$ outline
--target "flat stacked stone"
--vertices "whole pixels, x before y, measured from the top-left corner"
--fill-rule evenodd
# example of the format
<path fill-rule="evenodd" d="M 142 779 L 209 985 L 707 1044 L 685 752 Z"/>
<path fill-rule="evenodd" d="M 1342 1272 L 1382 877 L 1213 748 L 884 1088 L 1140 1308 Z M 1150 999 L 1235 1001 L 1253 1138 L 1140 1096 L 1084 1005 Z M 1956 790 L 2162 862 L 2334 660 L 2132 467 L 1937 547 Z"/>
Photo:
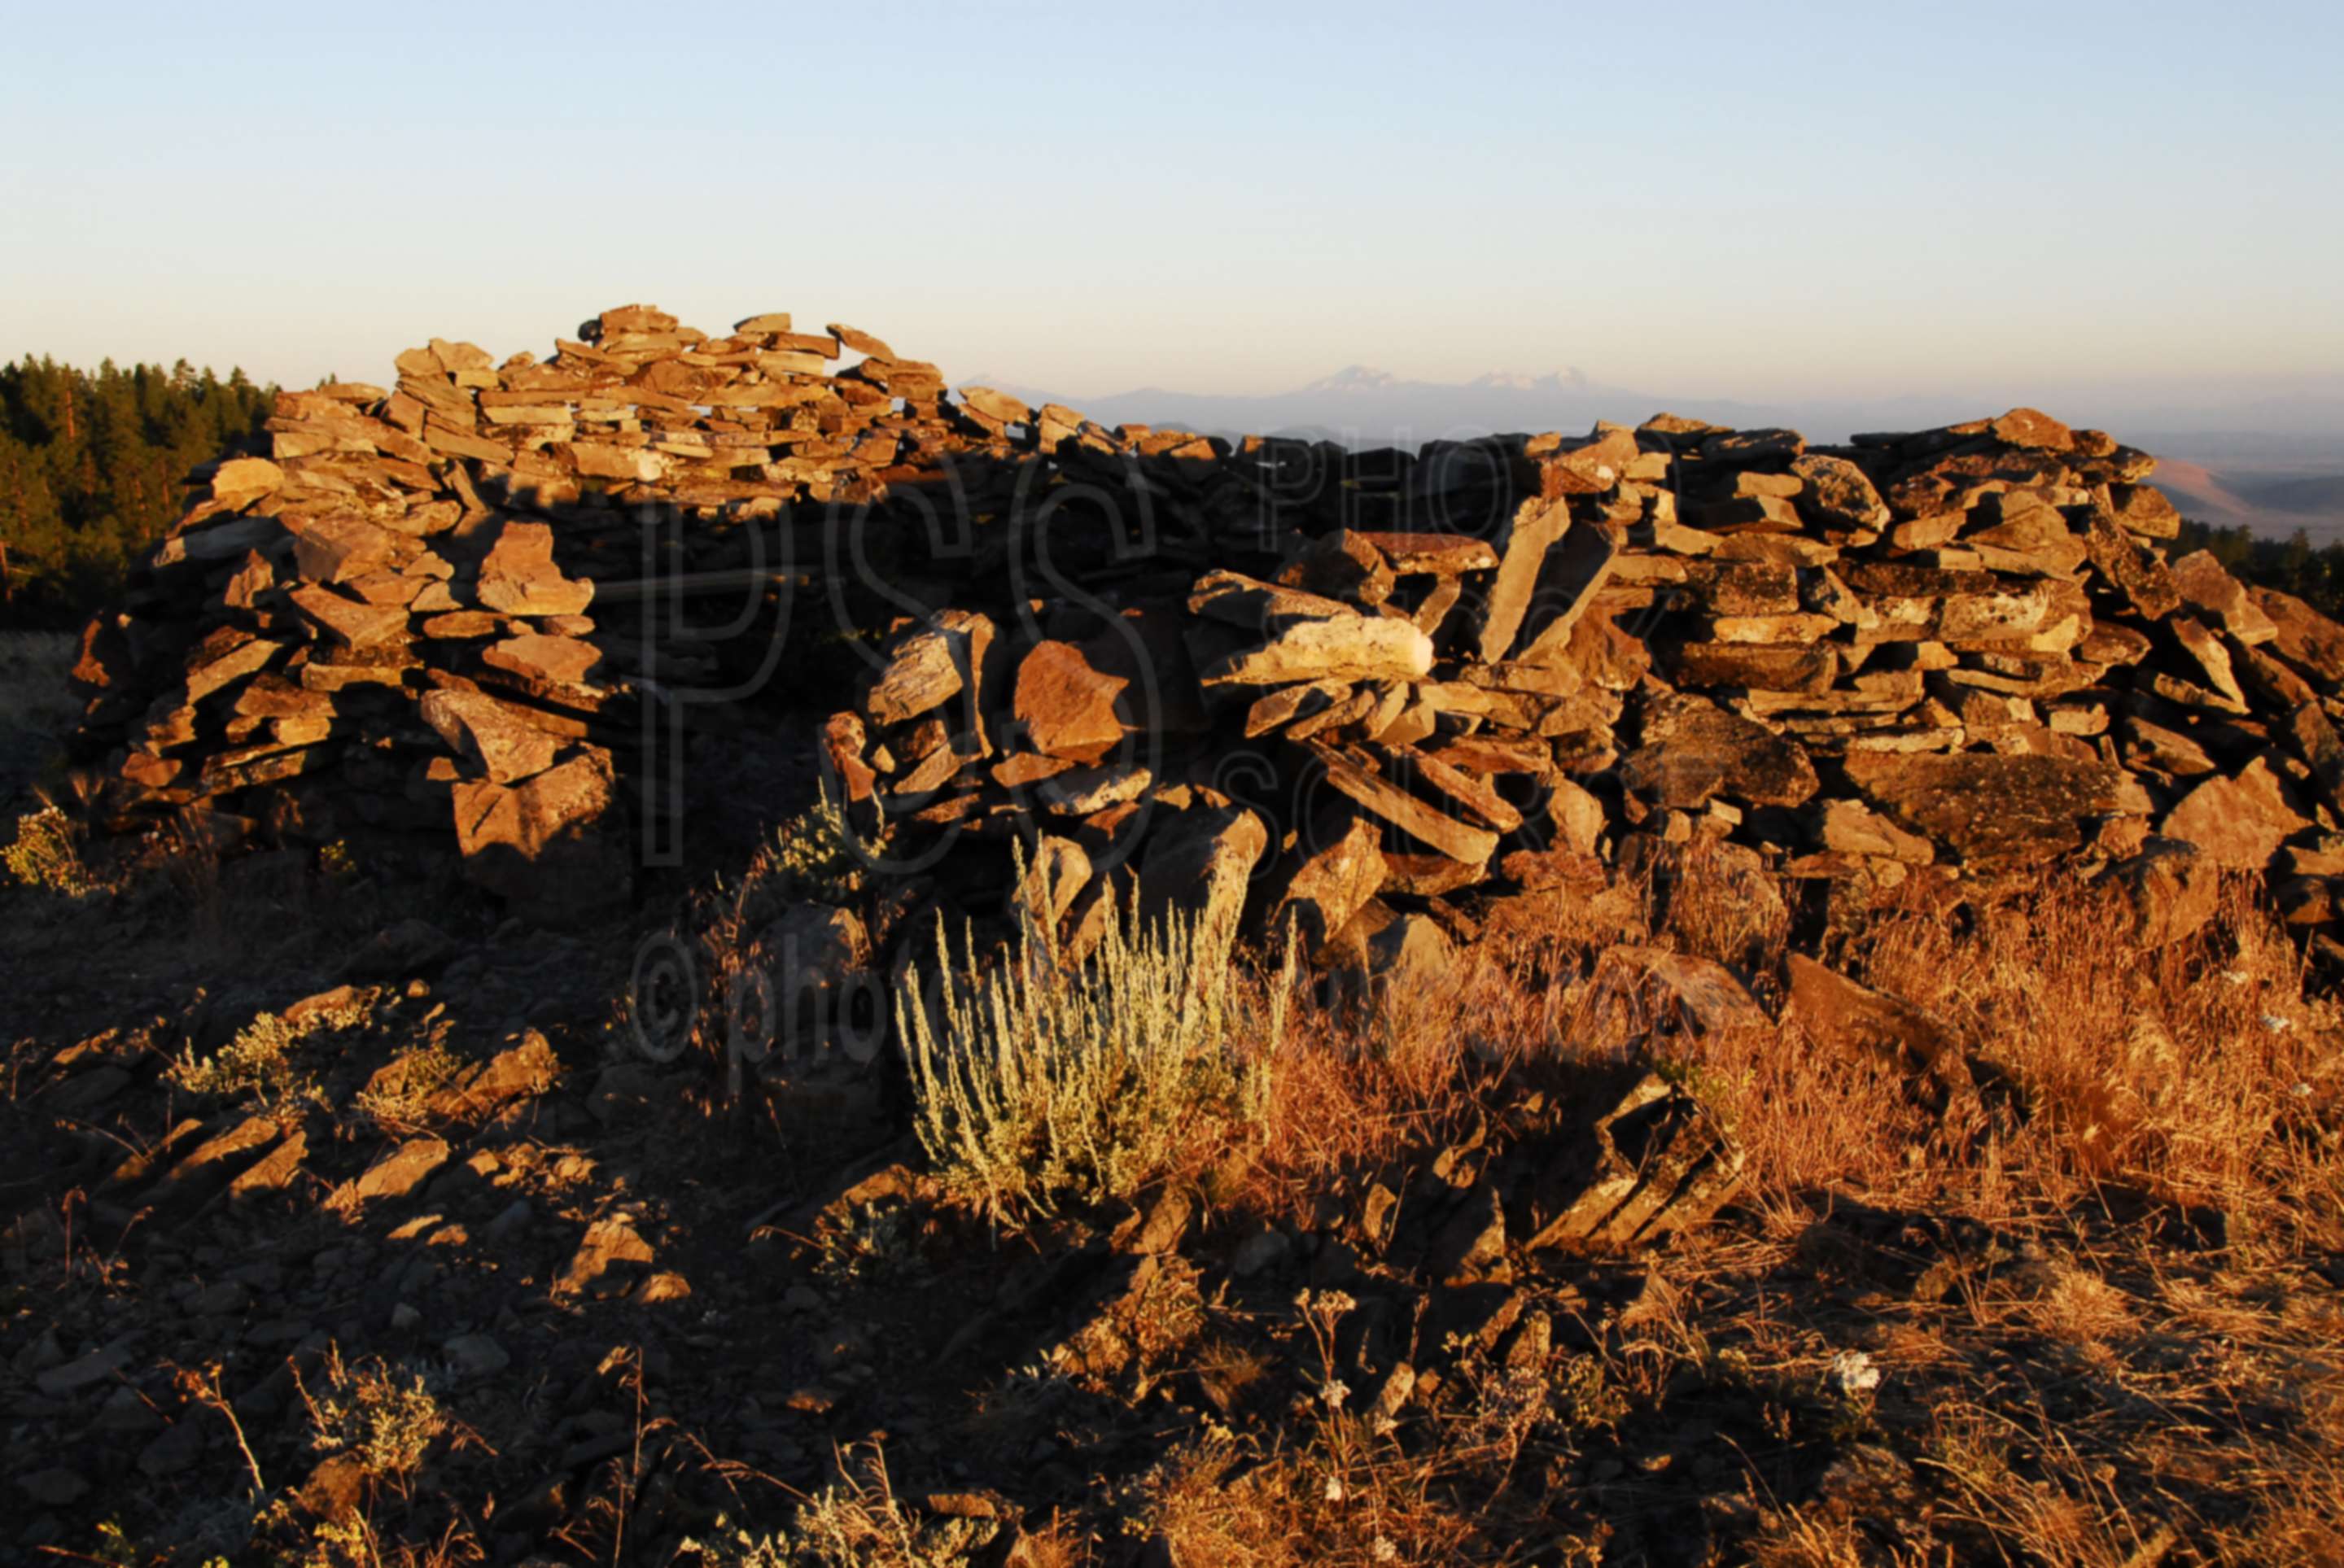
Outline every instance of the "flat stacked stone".
<path fill-rule="evenodd" d="M 1050 898 L 1027 900 L 1078 935 L 1126 889 L 1169 900 L 1174 866 L 1207 867 L 1215 899 L 1322 944 L 1364 941 L 1400 915 L 1430 912 L 1461 934 L 1490 912 L 1547 910 L 1702 835 L 1788 875 L 1875 883 L 2059 856 L 2195 855 L 2283 878 L 2291 917 L 2316 932 L 2344 900 L 2328 844 L 2344 832 L 2344 630 L 2288 597 L 2244 588 L 2206 553 L 2167 562 L 2179 517 L 2147 481 L 2148 456 L 2032 411 L 1823 447 L 1789 430 L 1729 430 L 1684 417 L 1379 450 L 1096 422 L 987 387 L 961 388 L 866 332 L 762 314 L 715 337 L 634 305 L 601 313 L 543 360 L 438 339 L 398 357 L 389 386 L 342 383 L 282 396 L 266 455 L 227 459 L 117 608 L 87 628 L 78 674 L 92 693 L 79 748 L 106 776 L 100 810 L 119 826 L 194 816 L 214 840 L 368 827 L 454 846 L 475 879 L 520 905 L 586 905 L 624 890 L 645 712 L 691 709 L 695 690 L 822 710 L 821 754 L 865 829 L 970 887 L 1007 885 L 1006 839 L 1054 839 Z M 682 625 L 675 605 L 691 592 L 743 594 L 865 648 L 871 663 L 855 690 L 806 691 L 769 658 L 744 684 L 721 638 Z"/>

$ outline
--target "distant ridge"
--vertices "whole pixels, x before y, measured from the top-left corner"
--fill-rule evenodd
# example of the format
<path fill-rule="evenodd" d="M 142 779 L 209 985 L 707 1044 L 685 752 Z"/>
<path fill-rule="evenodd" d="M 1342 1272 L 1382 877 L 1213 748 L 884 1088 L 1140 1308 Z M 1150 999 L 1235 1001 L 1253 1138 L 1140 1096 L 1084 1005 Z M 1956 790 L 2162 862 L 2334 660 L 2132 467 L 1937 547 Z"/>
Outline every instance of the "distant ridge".
<path fill-rule="evenodd" d="M 1151 386 L 1108 396 L 1069 395 L 992 376 L 972 378 L 1035 404 L 1066 404 L 1106 423 L 1142 423 L 1224 436 L 1273 434 L 1330 439 L 1350 447 L 1414 446 L 1429 439 L 1512 432 L 1585 432 L 1601 419 L 1633 424 L 1662 409 L 1737 428 L 1792 427 L 1837 441 L 1859 431 L 1922 430 L 1969 417 L 1976 407 L 2024 400 L 2022 388 L 1996 396 L 1944 396 L 1753 403 L 1603 384 L 1575 367 L 1541 374 L 1491 371 L 1458 383 L 1411 379 L 1376 367 L 1355 363 L 1283 393 L 1236 394 L 1183 391 Z M 2296 407 L 2305 427 L 2291 433 L 2267 423 L 2245 432 L 2212 426 L 2195 430 L 2167 423 L 2156 431 L 2151 447 L 2167 456 L 2156 483 L 2185 511 L 2202 521 L 2282 537 L 2301 527 L 2319 536 L 2344 535 L 2344 407 L 2316 399 Z M 2278 411 L 2256 403 L 2238 410 L 2276 419 Z"/>
<path fill-rule="evenodd" d="M 2273 475 L 2224 468 L 2185 459 L 2163 458 L 2152 483 L 2190 518 L 2218 527 L 2245 527 L 2263 537 L 2285 537 L 2300 528 L 2321 543 L 2344 535 L 2344 472 L 2308 475 Z"/>

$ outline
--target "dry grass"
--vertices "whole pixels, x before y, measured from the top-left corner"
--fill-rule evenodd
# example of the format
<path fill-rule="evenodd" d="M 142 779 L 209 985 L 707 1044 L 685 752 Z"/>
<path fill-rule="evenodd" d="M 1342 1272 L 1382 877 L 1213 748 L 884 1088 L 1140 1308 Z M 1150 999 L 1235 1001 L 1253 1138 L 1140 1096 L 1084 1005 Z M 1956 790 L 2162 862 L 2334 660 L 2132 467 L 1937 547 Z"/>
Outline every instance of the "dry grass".
<path fill-rule="evenodd" d="M 1022 1456 L 1050 1441 L 1059 1478 L 997 1483 L 1020 1504 L 1072 1508 L 1072 1526 L 1031 1529 L 1007 1563 L 1595 1563 L 2258 1564 L 2336 1563 L 2344 1523 L 2344 1305 L 2339 1290 L 2338 1009 L 2312 992 L 2287 935 L 2243 884 L 2205 933 L 2167 950 L 2135 950 L 2122 910 L 2078 881 L 1908 886 L 1860 922 L 1757 897 L 1730 855 L 1700 844 L 1646 888 L 1559 909 L 1553 930 L 1463 945 L 1451 978 L 1371 1017 L 1299 996 L 1252 1100 L 1229 1098 L 1228 1062 L 1260 1068 L 1262 993 L 1218 1021 L 1187 1005 L 1204 975 L 1244 1000 L 1259 955 L 1167 955 L 1084 976 L 1026 955 L 998 960 L 924 1050 L 929 1106 L 1017 1132 L 975 1147 L 1020 1181 L 1082 1168 L 1058 1206 L 1109 1190 L 1068 1149 L 1117 1147 L 1123 1195 L 1252 1157 L 1237 1194 L 1215 1180 L 1182 1249 L 1150 1263 L 1151 1282 L 1093 1306 L 1053 1298 L 959 1347 L 935 1382 L 917 1369 L 949 1339 L 898 1308 L 966 1241 L 965 1278 L 990 1291 L 1011 1252 L 984 1226 L 906 1207 L 857 1210 L 803 1259 L 813 1283 L 872 1312 L 903 1351 L 837 1441 L 892 1424 L 901 1377 L 950 1453 Z M 1597 1081 L 1651 1059 L 1667 1062 L 1737 1131 L 1751 1172 L 1742 1201 L 1713 1223 L 1633 1258 L 1511 1255 L 1512 1282 L 1551 1323 L 1551 1346 L 1451 1345 L 1430 1326 L 1450 1290 L 1422 1276 L 1420 1241 L 1378 1251 L 1353 1223 L 1369 1181 L 1415 1193 L 1434 1154 L 1470 1149 L 1475 1171 L 1500 1171 L 1533 1095 L 1565 1111 Z M 1769 1016 L 1780 1016 L 1783 952 L 1794 945 L 1935 1015 L 1979 1068 L 1967 1093 L 1760 1019 L 1701 1031 L 1671 1008 L 1628 1009 L 1593 982 L 1605 949 L 1622 939 L 1735 965 Z M 1008 1543 L 932 1503 L 933 1462 L 904 1436 L 897 1480 L 867 1447 L 721 1528 L 697 1518 L 686 1563 L 992 1563 Z M 1363 1275 L 1341 1287 L 1393 1312 L 1390 1347 L 1423 1380 L 1387 1420 L 1363 1360 L 1328 1350 L 1341 1318 L 1317 1272 L 1355 1245 Z M 561 1537 L 581 1560 L 624 1560 L 637 1484 L 624 1462 L 596 1473 L 601 1524 Z M 1245 1278 L 1224 1267 L 1257 1218 L 1295 1221 L 1287 1260 Z M 1130 1093 L 1106 1041 L 1167 1046 L 1162 1092 Z M 1099 1242 L 1094 1214 L 1030 1226 L 1034 1254 Z M 964 1178 L 962 1194 L 1022 1221 L 1030 1196 Z M 332 1561 L 396 1556 L 397 1513 Z M 415 1107 L 389 1080 L 358 1108 L 396 1127 Z M 1097 1053 L 1080 1074 L 1025 1071 L 1070 1050 Z M 1127 1121 L 1112 1137 L 1077 1126 L 1103 1106 Z M 771 913 L 734 896 L 736 933 Z M 769 857 L 763 882 L 803 890 Z M 931 1145 L 946 1174 L 965 1143 Z M 444 1461 L 412 1473 L 421 1499 Z"/>
<path fill-rule="evenodd" d="M 2123 912 L 2100 888 L 2053 879 L 1947 908 L 1916 899 L 1887 911 L 1841 963 L 1850 975 L 1925 1009 L 1971 1044 L 1979 1092 L 1936 1116 L 1898 1066 L 1835 1053 L 1787 1026 L 1695 1041 L 1687 1053 L 1749 1143 L 1762 1186 L 1778 1196 L 1847 1181 L 1994 1220 L 2063 1207 L 2109 1191 L 2222 1215 L 2235 1233 L 2268 1228 L 2302 1245 L 2334 1246 L 2344 1211 L 2344 1162 L 2335 1158 L 2344 1018 L 2334 1002 L 2307 994 L 2299 958 L 2275 920 L 2238 885 L 2205 933 L 2165 949 L 2143 950 L 2130 942 Z"/>
<path fill-rule="evenodd" d="M 2344 1315 L 2333 1261 L 2344 1248 L 2344 1010 L 2308 985 L 2299 953 L 2250 881 L 2241 878 L 2205 931 L 2162 950 L 2134 945 L 2127 911 L 2102 887 L 2055 875 L 1995 886 L 1914 882 L 1832 943 L 1834 968 L 1928 1010 L 1966 1045 L 1975 1090 L 1944 1097 L 1904 1065 L 1826 1047 L 1789 1023 L 1656 1034 L 1627 1048 L 1675 1061 L 1743 1142 L 1753 1177 L 1739 1211 L 1659 1260 L 1682 1300 L 1628 1344 L 1604 1350 L 1612 1380 L 1646 1411 L 1666 1408 L 1668 1382 L 1729 1359 L 1760 1386 L 1814 1387 L 1835 1354 L 1860 1345 L 1885 1377 L 1829 1441 L 1874 1444 L 1901 1479 L 1883 1492 L 1844 1458 L 1818 1492 L 1753 1472 L 1751 1561 L 1771 1563 L 2004 1561 L 2066 1563 L 2344 1563 Z M 1254 1201 L 1295 1218 L 1365 1170 L 1491 1123 L 1532 1084 L 1562 1095 L 1621 1053 L 1585 981 L 1616 928 L 1608 919 L 1468 952 L 1449 989 L 1369 1028 L 1324 1008 L 1300 1011 L 1280 1058 Z M 1367 1468 L 1341 1507 L 1311 1487 L 1327 1462 L 1324 1432 L 1279 1456 L 1194 1450 L 1160 1473 L 1151 1518 L 1208 1562 L 1437 1561 L 1470 1538 L 1493 1562 L 1490 1519 L 1458 1503 L 1459 1432 L 1391 1469 Z M 1777 1011 L 1789 916 L 1696 864 L 1668 885 L 1643 890 L 1640 934 L 1654 945 L 1733 963 L 1771 1012 Z M 1440 1543 L 1351 1527 L 1404 1507 L 1453 1533 Z M 1888 1240 L 1849 1239 L 1841 1210 L 1879 1217 Z M 1927 1522 L 1883 1527 L 1926 1503 Z"/>
<path fill-rule="evenodd" d="M 2344 1007 L 2308 991 L 2300 956 L 2244 879 L 2228 890 L 2220 916 L 2200 935 L 2163 949 L 2138 949 L 2113 894 L 2072 879 L 2053 878 L 1961 899 L 1917 890 L 1887 907 L 1834 963 L 1849 976 L 1922 1007 L 1969 1044 L 1978 1090 L 1939 1107 L 1906 1066 L 1818 1044 L 1791 1023 L 1672 1030 L 1665 1017 L 1623 1048 L 1682 1066 L 1749 1149 L 1762 1203 L 1846 1182 L 1993 1219 L 2057 1209 L 2107 1192 L 2221 1214 L 2238 1234 L 2268 1227 L 2306 1247 L 2344 1245 Z M 1617 1064 L 1623 1051 L 1610 1000 L 1586 983 L 1605 944 L 1581 936 L 1515 940 L 1464 951 L 1449 986 L 1408 998 L 1403 1014 L 1364 1024 L 1329 1008 L 1298 1010 L 1281 1056 L 1268 1136 L 1272 1160 L 1301 1186 L 1473 1120 L 1521 1093 L 1522 1081 Z M 1778 903 L 1753 913 L 1739 887 L 1691 876 L 1647 906 L 1652 945 L 1701 956 L 1742 955 L 1736 971 L 1772 1011 L 1787 930 Z"/>

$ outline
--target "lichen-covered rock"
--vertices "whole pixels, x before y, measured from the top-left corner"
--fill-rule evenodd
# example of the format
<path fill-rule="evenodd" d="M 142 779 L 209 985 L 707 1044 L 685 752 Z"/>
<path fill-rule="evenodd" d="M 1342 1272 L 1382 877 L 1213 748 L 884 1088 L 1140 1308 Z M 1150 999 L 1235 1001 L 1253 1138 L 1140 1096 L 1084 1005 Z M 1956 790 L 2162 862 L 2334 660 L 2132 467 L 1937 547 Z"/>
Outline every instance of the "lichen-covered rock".
<path fill-rule="evenodd" d="M 1874 752 L 1851 755 L 1846 761 L 1847 777 L 1874 804 L 1909 830 L 1930 836 L 1969 863 L 2047 859 L 2080 847 L 2087 820 L 2110 814 L 2146 815 L 2151 804 L 2138 784 L 2114 764 L 2057 756 L 2020 754 L 1901 755 Z"/>

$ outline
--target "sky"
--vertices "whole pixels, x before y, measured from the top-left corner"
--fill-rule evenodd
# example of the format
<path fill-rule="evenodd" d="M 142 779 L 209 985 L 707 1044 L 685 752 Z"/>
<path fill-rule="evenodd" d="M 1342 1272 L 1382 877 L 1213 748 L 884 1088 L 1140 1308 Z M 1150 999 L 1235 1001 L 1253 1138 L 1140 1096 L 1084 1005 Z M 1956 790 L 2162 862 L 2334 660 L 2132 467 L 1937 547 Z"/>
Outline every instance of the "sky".
<path fill-rule="evenodd" d="M 2144 400 L 2344 397 L 2344 95 L 2335 85 L 2344 8 L 2330 5 L 604 5 L 32 6 L 17 0 L 0 43 L 0 357 L 197 362 L 289 384 L 388 377 L 393 354 L 434 334 L 540 354 L 603 306 L 648 300 L 713 332 L 761 310 L 864 327 L 962 382 L 980 377 L 1077 396 L 1146 387 L 1273 393 L 1359 363 L 1425 381 L 1573 368 L 1601 384 L 1742 399 L 2065 393 Z"/>

